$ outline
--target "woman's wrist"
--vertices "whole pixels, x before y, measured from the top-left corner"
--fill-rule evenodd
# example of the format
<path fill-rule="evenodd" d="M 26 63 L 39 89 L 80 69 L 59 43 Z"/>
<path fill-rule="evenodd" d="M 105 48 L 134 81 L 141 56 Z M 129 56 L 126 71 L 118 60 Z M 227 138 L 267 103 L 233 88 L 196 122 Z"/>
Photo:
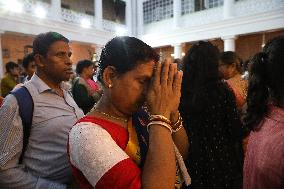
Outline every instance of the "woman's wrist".
<path fill-rule="evenodd" d="M 170 121 L 173 123 L 177 122 L 179 118 L 180 114 L 179 115 L 179 111 L 176 111 L 170 114 Z"/>
<path fill-rule="evenodd" d="M 153 115 L 150 115 L 149 120 L 150 121 L 148 125 L 147 126 L 148 132 L 150 126 L 155 125 L 162 126 L 168 129 L 172 133 L 178 132 L 183 126 L 183 122 L 179 112 L 175 113 L 177 114 L 171 114 L 172 117 L 175 122 L 173 122 L 166 117 L 162 115 L 157 114 Z"/>
<path fill-rule="evenodd" d="M 172 132 L 175 133 L 180 130 L 183 126 L 183 123 L 182 118 L 179 112 L 177 112 L 177 114 L 176 112 L 174 116 L 173 114 L 173 120 L 174 120 L 176 121 L 172 122 Z"/>

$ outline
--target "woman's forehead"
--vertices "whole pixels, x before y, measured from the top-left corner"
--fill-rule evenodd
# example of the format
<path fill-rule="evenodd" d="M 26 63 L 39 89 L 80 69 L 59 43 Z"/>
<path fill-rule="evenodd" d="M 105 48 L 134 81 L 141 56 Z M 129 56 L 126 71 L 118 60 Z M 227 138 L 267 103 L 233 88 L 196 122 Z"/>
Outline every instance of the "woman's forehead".
<path fill-rule="evenodd" d="M 149 75 L 150 72 L 151 76 L 154 69 L 155 63 L 154 61 L 148 61 L 148 62 L 140 64 L 139 64 L 132 70 L 138 74 L 145 75 L 145 74 Z"/>

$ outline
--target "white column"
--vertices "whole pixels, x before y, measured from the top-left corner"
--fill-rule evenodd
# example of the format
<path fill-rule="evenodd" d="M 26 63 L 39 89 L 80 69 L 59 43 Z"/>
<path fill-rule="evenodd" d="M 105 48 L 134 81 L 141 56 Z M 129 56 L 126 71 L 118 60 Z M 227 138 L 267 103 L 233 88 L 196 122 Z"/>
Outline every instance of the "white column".
<path fill-rule="evenodd" d="M 129 0 L 126 0 L 125 3 L 126 3 L 125 16 L 127 31 L 128 35 L 132 35 L 133 31 L 132 33 L 132 4 L 131 2 L 133 1 Z"/>
<path fill-rule="evenodd" d="M 208 9 L 209 7 L 209 0 L 204 0 L 204 5 L 205 9 Z M 193 1 L 193 3 L 194 3 L 194 2 Z"/>
<path fill-rule="evenodd" d="M 222 39 L 224 42 L 224 51 L 235 51 L 235 41 L 236 37 L 234 36 L 225 36 L 227 37 L 222 37 Z"/>
<path fill-rule="evenodd" d="M 179 28 L 180 27 L 181 11 L 181 0 L 174 0 L 173 3 L 173 16 L 174 26 L 175 28 Z"/>
<path fill-rule="evenodd" d="M 51 9 L 53 17 L 55 20 L 60 20 L 61 18 L 61 0 L 51 0 Z"/>
<path fill-rule="evenodd" d="M 4 75 L 4 65 L 2 53 L 2 36 L 1 35 L 5 32 L 1 31 L 0 32 L 0 80 Z"/>
<path fill-rule="evenodd" d="M 232 18 L 234 15 L 234 0 L 224 0 L 223 9 L 223 18 L 226 19 Z"/>
<path fill-rule="evenodd" d="M 182 57 L 182 45 L 180 44 L 175 44 L 173 45 L 174 49 L 174 58 L 178 58 L 181 59 Z"/>
<path fill-rule="evenodd" d="M 91 46 L 95 48 L 95 50 L 97 57 L 96 56 L 97 60 L 98 61 L 99 61 L 102 50 L 104 46 L 102 45 L 101 45 L 95 44 L 97 45 L 93 45 Z"/>
<path fill-rule="evenodd" d="M 144 24 L 143 11 L 143 0 L 139 0 L 138 2 L 137 0 L 137 24 L 138 22 L 137 26 L 138 30 L 137 32 L 139 36 L 143 35 L 144 31 L 144 26 L 143 28 Z"/>
<path fill-rule="evenodd" d="M 95 12 L 95 24 L 96 28 L 102 30 L 103 26 L 103 9 L 102 0 L 94 0 Z"/>

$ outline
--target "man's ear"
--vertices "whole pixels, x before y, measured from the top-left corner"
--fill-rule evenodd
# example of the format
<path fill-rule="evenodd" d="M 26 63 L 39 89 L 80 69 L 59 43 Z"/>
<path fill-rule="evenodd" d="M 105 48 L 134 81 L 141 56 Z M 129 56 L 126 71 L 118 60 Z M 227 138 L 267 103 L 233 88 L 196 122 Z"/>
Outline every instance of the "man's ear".
<path fill-rule="evenodd" d="M 44 67 L 44 57 L 43 56 L 39 54 L 35 54 L 34 56 L 34 60 L 37 67 Z"/>
<path fill-rule="evenodd" d="M 111 88 L 113 85 L 114 79 L 117 75 L 117 73 L 115 67 L 111 66 L 109 66 L 105 68 L 103 72 L 102 78 L 104 83 L 106 87 Z"/>

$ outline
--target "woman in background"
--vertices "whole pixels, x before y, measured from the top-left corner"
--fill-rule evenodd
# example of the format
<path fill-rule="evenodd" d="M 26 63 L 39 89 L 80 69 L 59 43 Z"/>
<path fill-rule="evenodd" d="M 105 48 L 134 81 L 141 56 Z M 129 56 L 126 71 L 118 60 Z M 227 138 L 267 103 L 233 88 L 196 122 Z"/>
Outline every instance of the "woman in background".
<path fill-rule="evenodd" d="M 78 77 L 74 79 L 72 90 L 73 97 L 78 106 L 83 110 L 85 114 L 87 114 L 98 100 L 99 100 L 102 94 L 102 90 L 98 87 L 94 88 L 93 85 L 90 85 L 88 80 L 92 79 L 92 78 L 94 74 L 94 64 L 92 61 L 88 60 L 82 60 L 77 63 L 76 70 L 77 75 L 78 73 Z"/>
<path fill-rule="evenodd" d="M 219 77 L 218 64 L 220 54 L 218 48 L 214 46 L 209 42 L 200 41 L 192 46 L 185 56 L 183 63 L 183 74 L 182 89 L 180 109 L 181 114 L 184 121 L 184 125 L 187 131 L 190 144 L 187 166 L 192 179 L 192 184 L 190 188 L 195 189 L 222 189 L 226 188 L 231 189 L 240 189 L 242 186 L 242 162 L 243 156 L 241 144 L 243 133 L 242 127 L 236 105 L 234 95 L 226 83 Z"/>
<path fill-rule="evenodd" d="M 243 79 L 242 76 L 242 61 L 235 52 L 229 51 L 225 51 L 227 52 L 222 52 L 220 57 L 219 70 L 223 76 L 227 81 L 227 82 L 235 94 L 237 107 L 240 112 L 242 112 L 242 109 L 246 101 L 247 91 L 247 80 Z"/>
<path fill-rule="evenodd" d="M 254 188 L 259 189 L 284 189 L 284 52 L 284 35 L 273 39 L 265 45 L 263 52 L 256 54 L 251 61 L 251 65 L 249 75 L 249 82 L 247 102 L 247 112 L 244 118 L 244 124 L 252 130 L 249 138 L 244 165 L 244 176 L 243 189 L 250 189 Z"/>

